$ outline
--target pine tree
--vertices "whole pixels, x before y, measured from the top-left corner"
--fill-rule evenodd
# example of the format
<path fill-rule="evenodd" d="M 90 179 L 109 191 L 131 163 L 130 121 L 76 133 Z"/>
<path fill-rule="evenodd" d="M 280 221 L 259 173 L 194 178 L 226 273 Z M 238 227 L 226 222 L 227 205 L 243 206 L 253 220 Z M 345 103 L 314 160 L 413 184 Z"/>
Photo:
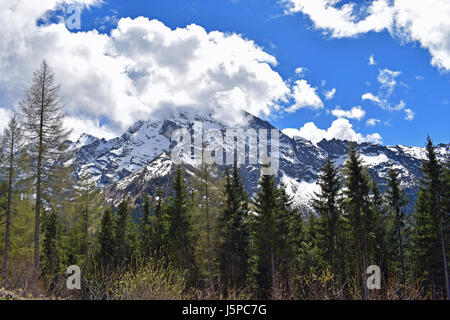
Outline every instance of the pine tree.
<path fill-rule="evenodd" d="M 151 234 L 152 234 L 151 244 L 153 249 L 157 256 L 162 257 L 168 256 L 166 251 L 167 247 L 167 239 L 168 219 L 165 206 L 163 201 L 163 196 L 161 187 L 159 187 L 157 192 L 157 196 L 155 201 L 154 212 L 151 221 L 152 230 Z"/>
<path fill-rule="evenodd" d="M 214 281 L 213 276 L 214 276 L 213 271 L 213 258 L 212 251 L 211 228 L 211 223 L 212 223 L 210 206 L 211 188 L 211 178 L 209 172 L 209 168 L 206 163 L 203 165 L 201 177 L 203 181 L 203 188 L 202 193 L 204 201 L 204 213 L 206 222 L 205 226 L 206 232 L 206 253 L 208 261 L 208 275 L 210 287 L 213 292 L 215 291 Z"/>
<path fill-rule="evenodd" d="M 151 201 L 150 197 L 147 193 L 144 197 L 143 216 L 142 221 L 140 226 L 141 230 L 141 244 L 140 246 L 144 257 L 149 257 L 152 252 L 152 243 L 153 233 L 151 219 Z"/>
<path fill-rule="evenodd" d="M 226 169 L 224 203 L 223 209 L 219 214 L 218 220 L 219 236 L 218 258 L 220 275 L 225 295 L 227 294 L 228 289 L 236 289 L 245 285 L 248 268 L 248 253 L 249 237 L 248 214 L 248 196 L 244 189 L 242 179 L 236 162 L 233 167 L 233 173 L 230 175 L 227 167 Z"/>
<path fill-rule="evenodd" d="M 356 263 L 356 281 L 361 289 L 362 299 L 366 299 L 368 295 L 366 284 L 366 270 L 368 265 L 370 250 L 369 244 L 371 235 L 373 237 L 373 230 L 371 230 L 373 222 L 373 217 L 370 208 L 370 202 L 369 193 L 370 187 L 368 175 L 362 165 L 361 160 L 358 154 L 354 143 L 350 143 L 349 155 L 345 165 L 345 192 L 344 206 L 347 216 L 348 224 L 351 234 L 351 247 L 353 247 L 353 258 Z"/>
<path fill-rule="evenodd" d="M 416 205 L 414 233 L 414 249 L 416 257 L 417 267 L 416 273 L 420 276 L 425 276 L 426 284 L 431 285 L 432 297 L 435 298 L 436 289 L 441 289 L 443 294 L 448 297 L 449 286 L 448 277 L 448 249 L 446 245 L 448 238 L 449 222 L 448 211 L 444 210 L 446 200 L 442 198 L 446 195 L 445 185 L 442 180 L 443 175 L 442 165 L 438 162 L 434 147 L 430 137 L 427 137 L 426 153 L 427 157 L 422 163 L 423 178 L 420 182 L 420 189 Z"/>
<path fill-rule="evenodd" d="M 119 205 L 117 209 L 116 216 L 114 237 L 114 263 L 115 267 L 126 266 L 130 264 L 135 256 L 136 252 L 136 243 L 137 239 L 136 234 L 135 225 L 131 218 L 129 205 L 127 200 L 123 200 Z"/>
<path fill-rule="evenodd" d="M 259 183 L 259 190 L 256 195 L 255 204 L 257 214 L 254 218 L 252 234 L 252 247 L 254 251 L 254 270 L 255 278 L 258 289 L 258 294 L 260 298 L 267 299 L 271 296 L 273 290 L 276 286 L 276 275 L 278 271 L 275 268 L 275 249 L 276 240 L 275 235 L 276 231 L 275 229 L 277 205 L 277 189 L 273 175 L 261 175 Z"/>
<path fill-rule="evenodd" d="M 406 289 L 406 271 L 405 266 L 404 229 L 405 225 L 403 209 L 407 202 L 400 184 L 398 172 L 391 167 L 388 173 L 386 197 L 389 208 L 392 224 L 391 239 L 390 243 L 391 253 L 391 260 L 394 265 L 395 269 L 400 270 L 402 283 Z"/>
<path fill-rule="evenodd" d="M 13 196 L 16 191 L 17 183 L 17 174 L 20 169 L 19 157 L 18 153 L 22 151 L 23 143 L 23 139 L 20 126 L 15 115 L 10 120 L 7 127 L 4 130 L 1 140 L 1 156 L 2 164 L 1 162 L 2 176 L 7 177 L 8 184 L 7 191 L 7 200 L 5 214 L 6 218 L 5 225 L 5 248 L 3 266 L 3 276 L 5 281 L 7 280 L 8 272 L 9 255 L 10 247 L 10 236 L 12 205 Z"/>
<path fill-rule="evenodd" d="M 31 157 L 30 161 L 33 169 L 33 179 L 35 179 L 35 192 L 36 196 L 35 215 L 35 243 L 34 256 L 35 274 L 37 275 L 39 271 L 39 240 L 41 209 L 43 205 L 43 200 L 53 198 L 51 194 L 53 186 L 58 183 L 61 172 L 59 169 L 68 161 L 69 154 L 64 151 L 64 143 L 71 132 L 66 130 L 63 127 L 64 116 L 62 112 L 62 104 L 61 99 L 57 96 L 60 86 L 54 84 L 54 74 L 46 61 L 43 61 L 39 70 L 35 72 L 32 81 L 31 87 L 25 91 L 25 98 L 20 102 L 20 106 L 23 118 L 23 126 L 26 132 L 29 145 L 28 150 Z"/>
<path fill-rule="evenodd" d="M 84 257 L 84 264 L 83 273 L 85 280 L 89 273 L 90 241 L 90 237 L 89 230 L 92 225 L 94 225 L 94 217 L 100 212 L 100 203 L 99 196 L 100 190 L 96 187 L 95 183 L 90 180 L 88 175 L 81 175 L 77 182 L 74 202 L 76 213 L 76 222 L 80 221 L 81 227 L 82 249 L 82 253 Z M 86 286 L 83 286 L 84 295 L 86 295 Z"/>
<path fill-rule="evenodd" d="M 53 209 L 44 211 L 43 217 L 42 230 L 43 238 L 41 258 L 42 264 L 41 273 L 41 277 L 48 283 L 49 281 L 49 288 L 51 292 L 53 290 L 58 279 L 59 273 L 59 265 L 58 230 L 58 224 L 57 217 L 54 207 Z"/>
<path fill-rule="evenodd" d="M 388 233 L 387 229 L 388 219 L 386 207 L 385 203 L 385 199 L 381 193 L 374 174 L 372 174 L 370 182 L 371 208 L 373 212 L 374 222 L 374 260 L 376 265 L 380 266 L 382 277 L 382 290 L 387 289 L 389 281 L 389 270 L 390 248 L 388 238 Z"/>
<path fill-rule="evenodd" d="M 291 272 L 295 257 L 295 251 L 293 246 L 291 230 L 292 230 L 291 226 L 295 218 L 299 214 L 296 210 L 292 208 L 292 198 L 286 193 L 285 185 L 281 183 L 277 191 L 277 209 L 275 215 L 275 264 L 277 268 L 281 287 L 286 287 L 288 295 L 292 295 L 292 286 L 291 288 L 292 281 Z"/>
<path fill-rule="evenodd" d="M 318 229 L 319 227 L 320 247 L 322 250 L 322 258 L 331 269 L 332 273 L 337 277 L 340 283 L 344 283 L 344 271 L 342 245 L 342 214 L 338 206 L 338 196 L 340 185 L 338 173 L 330 156 L 328 156 L 322 169 L 319 179 L 319 185 L 321 189 L 321 193 L 316 193 L 312 204 L 319 214 Z"/>
<path fill-rule="evenodd" d="M 194 248 L 192 240 L 192 224 L 189 210 L 190 210 L 188 201 L 186 188 L 183 182 L 183 179 L 181 166 L 178 166 L 174 177 L 172 186 L 174 191 L 173 197 L 170 197 L 167 209 L 168 215 L 168 233 L 167 237 L 168 245 L 168 252 L 171 262 L 175 264 L 178 267 L 189 271 L 188 276 L 189 280 L 188 281 L 191 285 L 195 282 L 197 270 L 194 259 Z"/>
<path fill-rule="evenodd" d="M 99 252 L 98 254 L 100 262 L 105 271 L 106 270 L 110 269 L 112 265 L 114 253 L 114 223 L 111 208 L 107 207 L 105 211 L 102 218 L 101 222 L 101 226 L 99 236 Z"/>

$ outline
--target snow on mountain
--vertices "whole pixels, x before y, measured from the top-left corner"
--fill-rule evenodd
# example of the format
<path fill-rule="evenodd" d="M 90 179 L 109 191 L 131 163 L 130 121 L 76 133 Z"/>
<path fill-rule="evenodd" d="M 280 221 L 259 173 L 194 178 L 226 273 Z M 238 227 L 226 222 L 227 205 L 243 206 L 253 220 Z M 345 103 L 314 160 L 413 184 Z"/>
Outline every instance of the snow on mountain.
<path fill-rule="evenodd" d="M 195 121 L 201 121 L 203 130 L 216 129 L 223 133 L 226 127 L 211 117 L 178 113 L 163 120 L 138 121 L 121 136 L 110 140 L 99 139 L 84 133 L 71 147 L 75 152 L 75 162 L 78 173 L 89 174 L 98 185 L 106 188 L 110 199 L 132 195 L 135 199 L 143 192 L 154 192 L 157 184 L 166 183 L 174 164 L 170 156 L 172 150 L 176 143 L 171 140 L 172 133 L 179 128 L 185 128 L 192 132 Z M 323 162 L 329 153 L 336 164 L 340 168 L 345 162 L 348 151 L 348 142 L 336 139 L 323 140 L 316 144 L 299 137 L 290 138 L 279 131 L 280 162 L 277 177 L 278 182 L 283 182 L 297 205 L 308 205 L 313 194 L 319 190 L 316 182 Z M 379 179 L 382 189 L 384 185 L 384 179 L 391 165 L 399 170 L 407 193 L 413 201 L 418 185 L 421 162 L 425 155 L 424 147 L 386 146 L 370 143 L 357 144 L 363 163 Z M 241 170 L 246 188 L 250 195 L 255 195 L 259 173 L 259 165 L 241 165 Z M 275 129 L 271 124 L 247 113 L 248 120 L 243 129 Z M 448 159 L 450 152 L 450 144 L 436 146 L 437 154 L 441 160 Z M 195 166 L 194 160 L 188 166 Z"/>

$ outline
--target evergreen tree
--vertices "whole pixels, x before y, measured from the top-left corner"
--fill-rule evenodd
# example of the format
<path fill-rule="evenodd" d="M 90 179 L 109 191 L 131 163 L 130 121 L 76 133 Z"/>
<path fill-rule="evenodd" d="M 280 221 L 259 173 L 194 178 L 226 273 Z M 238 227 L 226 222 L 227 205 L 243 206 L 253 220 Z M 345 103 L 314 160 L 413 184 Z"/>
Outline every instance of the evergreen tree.
<path fill-rule="evenodd" d="M 279 286 L 287 289 L 287 294 L 292 295 L 292 289 L 291 285 L 292 283 L 291 272 L 295 256 L 295 251 L 293 246 L 291 230 L 292 230 L 291 226 L 295 218 L 298 214 L 296 210 L 292 208 L 292 198 L 286 193 L 285 185 L 281 183 L 277 192 L 277 209 L 275 213 L 275 265 L 278 271 L 278 279 L 280 282 Z"/>
<path fill-rule="evenodd" d="M 218 220 L 219 236 L 220 238 L 218 250 L 218 257 L 220 276 L 226 294 L 228 289 L 233 289 L 245 286 L 248 269 L 248 251 L 249 237 L 248 214 L 248 196 L 244 189 L 242 178 L 238 167 L 235 161 L 232 174 L 229 174 L 228 167 L 226 170 L 224 204 L 223 209 L 219 214 Z"/>
<path fill-rule="evenodd" d="M 41 255 L 42 266 L 41 271 L 41 276 L 49 285 L 50 292 L 53 290 L 58 279 L 59 273 L 59 262 L 58 235 L 58 224 L 56 212 L 54 209 L 50 210 L 44 211 L 44 217 L 42 226 L 42 233 L 44 237 L 42 245 L 43 249 Z"/>
<path fill-rule="evenodd" d="M 209 173 L 209 166 L 205 163 L 202 168 L 201 177 L 203 182 L 203 186 L 201 194 L 203 195 L 204 209 L 205 222 L 206 244 L 206 253 L 208 269 L 208 276 L 210 288 L 214 292 L 215 290 L 213 275 L 213 262 L 211 233 L 211 229 L 212 223 L 210 199 L 212 186 L 211 185 L 211 177 Z"/>
<path fill-rule="evenodd" d="M 340 185 L 338 173 L 330 156 L 328 156 L 322 169 L 319 179 L 319 185 L 321 189 L 321 193 L 316 193 L 312 204 L 319 214 L 318 228 L 319 228 L 320 245 L 322 258 L 335 276 L 337 277 L 340 283 L 344 283 L 344 271 L 342 245 L 342 214 L 338 206 L 338 196 Z"/>
<path fill-rule="evenodd" d="M 161 187 L 159 187 L 157 192 L 157 196 L 155 201 L 154 212 L 151 221 L 152 230 L 151 234 L 152 234 L 151 244 L 153 249 L 158 256 L 167 256 L 166 248 L 167 250 L 167 239 L 168 219 L 165 206 L 163 200 L 163 196 Z"/>
<path fill-rule="evenodd" d="M 436 298 L 436 289 L 440 289 L 441 292 L 448 297 L 449 286 L 448 277 L 448 257 L 449 253 L 446 245 L 449 237 L 449 214 L 445 207 L 446 200 L 444 195 L 449 193 L 445 189 L 442 166 L 438 161 L 433 144 L 429 136 L 427 139 L 426 152 L 427 157 L 422 163 L 423 178 L 420 182 L 420 189 L 416 205 L 414 233 L 414 249 L 416 261 L 416 273 L 420 276 L 425 277 L 426 284 L 431 286 L 432 298 Z"/>
<path fill-rule="evenodd" d="M 88 175 L 81 175 L 77 182 L 74 203 L 76 214 L 75 223 L 77 224 L 74 229 L 79 229 L 77 225 L 79 225 L 81 232 L 76 232 L 79 230 L 74 230 L 75 236 L 76 238 L 81 234 L 82 244 L 81 253 L 84 259 L 83 266 L 83 274 L 85 279 L 88 277 L 89 271 L 90 243 L 90 229 L 94 224 L 94 218 L 100 211 L 100 202 L 99 195 L 100 191 L 92 181 L 91 182 Z M 86 297 L 86 286 L 83 286 L 83 293 Z"/>
<path fill-rule="evenodd" d="M 361 290 L 361 294 L 364 300 L 368 297 L 366 282 L 366 270 L 369 262 L 370 246 L 371 241 L 370 237 L 373 237 L 373 214 L 370 209 L 370 196 L 369 198 L 370 183 L 368 175 L 362 165 L 361 160 L 358 154 L 354 143 L 350 143 L 349 154 L 348 158 L 345 164 L 345 176 L 346 174 L 344 195 L 345 195 L 344 203 L 350 234 L 352 253 L 352 258 L 355 263 L 354 267 L 349 267 L 356 270 L 356 282 Z"/>
<path fill-rule="evenodd" d="M 374 239 L 375 243 L 374 248 L 374 260 L 376 265 L 380 266 L 382 277 L 382 289 L 384 293 L 388 286 L 389 280 L 389 268 L 390 250 L 387 227 L 388 221 L 387 211 L 384 198 L 380 191 L 379 187 L 374 174 L 372 174 L 370 184 L 371 206 L 371 210 L 373 211 L 374 223 Z"/>
<path fill-rule="evenodd" d="M 152 252 L 152 243 L 153 233 L 151 220 L 151 201 L 150 197 L 147 193 L 144 197 L 143 216 L 142 221 L 140 226 L 141 230 L 141 244 L 140 246 L 144 257 L 149 257 Z"/>
<path fill-rule="evenodd" d="M 401 271 L 396 273 L 401 275 L 402 283 L 406 289 L 406 271 L 405 266 L 404 229 L 405 225 L 403 209 L 407 202 L 400 184 L 398 172 L 391 167 L 388 173 L 386 197 L 389 208 L 392 228 L 390 234 L 391 242 L 390 240 L 391 257 L 390 259 L 393 264 L 396 271 L 399 270 Z"/>
<path fill-rule="evenodd" d="M 278 202 L 277 201 L 277 190 L 273 175 L 261 175 L 259 183 L 259 190 L 256 195 L 255 204 L 257 214 L 254 218 L 252 234 L 252 247 L 254 251 L 254 270 L 253 270 L 258 290 L 258 294 L 260 298 L 266 299 L 270 298 L 273 290 L 276 286 L 276 275 L 278 271 L 275 268 L 275 249 L 276 242 L 275 231 L 276 215 Z"/>
<path fill-rule="evenodd" d="M 1 163 L 1 175 L 7 179 L 7 201 L 5 211 L 6 220 L 5 223 L 5 246 L 3 266 L 3 277 L 5 281 L 7 280 L 8 270 L 10 242 L 11 217 L 13 202 L 13 197 L 17 187 L 17 174 L 21 167 L 18 153 L 21 152 L 23 145 L 23 139 L 20 127 L 15 115 L 10 120 L 1 137 L 1 153 L 0 157 Z"/>
<path fill-rule="evenodd" d="M 38 275 L 39 269 L 39 238 L 41 209 L 43 205 L 43 201 L 53 199 L 52 188 L 55 184 L 61 183 L 61 169 L 71 155 L 65 151 L 65 142 L 71 132 L 63 129 L 63 124 L 64 116 L 62 112 L 62 104 L 61 99 L 57 96 L 60 86 L 54 84 L 54 74 L 46 61 L 43 61 L 39 70 L 35 72 L 32 81 L 31 87 L 25 91 L 25 97 L 20 103 L 23 119 L 23 127 L 26 132 L 29 145 L 28 150 L 33 171 L 33 178 L 35 181 L 35 192 L 36 196 L 35 213 L 35 243 L 34 256 L 35 274 Z"/>
<path fill-rule="evenodd" d="M 116 267 L 129 265 L 135 257 L 136 251 L 136 240 L 137 242 L 136 234 L 135 225 L 131 218 L 129 205 L 127 200 L 123 200 L 119 205 L 117 209 L 116 216 L 114 237 L 114 264 Z"/>
<path fill-rule="evenodd" d="M 107 207 L 105 211 L 102 218 L 101 222 L 101 226 L 99 236 L 99 252 L 98 256 L 101 264 L 105 270 L 109 269 L 112 265 L 113 258 L 114 252 L 114 223 L 111 208 Z"/>
<path fill-rule="evenodd" d="M 173 181 L 173 185 L 174 195 L 169 200 L 167 209 L 169 222 L 168 225 L 168 233 L 167 237 L 168 243 L 168 252 L 171 262 L 175 264 L 178 267 L 189 271 L 188 278 L 191 285 L 195 282 L 197 270 L 194 259 L 194 247 L 192 239 L 192 224 L 189 210 L 190 210 L 188 201 L 186 188 L 183 182 L 183 179 L 181 166 L 178 166 Z"/>

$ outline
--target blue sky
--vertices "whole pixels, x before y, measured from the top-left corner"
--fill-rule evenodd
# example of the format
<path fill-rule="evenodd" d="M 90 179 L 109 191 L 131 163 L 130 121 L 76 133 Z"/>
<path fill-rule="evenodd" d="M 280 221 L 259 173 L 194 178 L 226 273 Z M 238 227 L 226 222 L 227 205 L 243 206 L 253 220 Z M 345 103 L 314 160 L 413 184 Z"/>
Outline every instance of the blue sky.
<path fill-rule="evenodd" d="M 303 0 L 270 1 L 266 0 L 208 0 L 124 1 L 110 0 L 84 9 L 81 15 L 81 30 L 71 30 L 72 33 L 96 30 L 109 37 L 121 18 L 136 18 L 140 16 L 156 19 L 171 29 L 184 28 L 192 23 L 200 26 L 208 32 L 217 30 L 225 34 L 235 33 L 247 41 L 253 41 L 258 48 L 277 59 L 277 65 L 271 64 L 272 70 L 280 76 L 287 87 L 293 92 L 300 79 L 308 86 L 301 93 L 313 92 L 320 101 L 295 97 L 294 93 L 288 94 L 285 101 L 278 101 L 277 107 L 262 116 L 278 127 L 291 134 L 306 134 L 307 138 L 336 137 L 340 138 L 356 134 L 359 140 L 380 141 L 384 144 L 423 145 L 428 133 L 436 143 L 449 143 L 450 95 L 450 70 L 445 49 L 437 48 L 429 39 L 412 29 L 409 36 L 397 33 L 389 26 L 379 28 L 376 24 L 362 31 L 354 24 L 349 26 L 346 21 L 338 20 L 330 29 L 313 10 L 323 10 L 317 7 L 309 9 Z M 62 12 L 55 10 L 49 20 L 39 23 L 44 27 L 57 22 Z M 102 125 L 115 121 L 107 114 L 98 113 L 97 117 Z M 339 11 L 353 1 L 343 1 L 335 6 L 336 19 L 340 19 Z M 446 41 L 450 42 L 450 27 L 442 30 Z M 364 1 L 365 7 L 357 6 L 358 12 L 371 5 L 373 1 Z M 285 111 L 299 100 L 293 112 Z M 290 6 L 296 5 L 300 8 L 286 12 Z M 365 15 L 358 15 L 357 19 L 363 20 L 370 12 Z M 81 119 L 87 118 L 82 112 L 77 112 Z M 433 57 L 442 57 L 438 62 L 432 62 Z M 300 130 L 308 121 L 313 123 Z M 335 34 L 346 31 L 345 36 Z M 340 122 L 332 124 L 338 117 Z M 310 101 L 314 106 L 307 106 Z M 327 133 L 330 126 L 334 128 Z"/>

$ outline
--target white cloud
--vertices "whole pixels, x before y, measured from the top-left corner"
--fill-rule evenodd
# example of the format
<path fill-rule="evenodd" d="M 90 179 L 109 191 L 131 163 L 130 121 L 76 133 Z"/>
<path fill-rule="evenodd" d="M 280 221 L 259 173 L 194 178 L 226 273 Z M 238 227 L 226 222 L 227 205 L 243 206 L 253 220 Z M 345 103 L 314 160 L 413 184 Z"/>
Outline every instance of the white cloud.
<path fill-rule="evenodd" d="M 405 109 L 405 119 L 409 121 L 412 121 L 415 117 L 415 113 L 410 109 Z"/>
<path fill-rule="evenodd" d="M 8 109 L 0 108 L 0 119 L 2 119 L 2 121 L 0 121 L 0 135 L 2 134 L 4 129 L 8 126 L 9 120 L 13 114 L 13 112 L 12 111 Z"/>
<path fill-rule="evenodd" d="M 360 107 L 362 106 L 356 106 L 349 110 L 343 110 L 338 107 L 330 112 L 332 115 L 338 118 L 344 118 L 360 120 L 365 117 L 366 112 Z"/>
<path fill-rule="evenodd" d="M 294 85 L 293 90 L 292 96 L 295 101 L 294 105 L 286 109 L 287 112 L 294 112 L 301 108 L 309 107 L 313 109 L 318 109 L 323 108 L 323 102 L 319 97 L 316 92 L 317 88 L 313 88 L 307 81 L 302 79 L 303 80 L 297 80 Z"/>
<path fill-rule="evenodd" d="M 390 96 L 393 92 L 397 83 L 396 78 L 402 73 L 399 71 L 393 71 L 386 68 L 385 69 L 379 70 L 378 81 L 381 85 L 382 89 L 386 90 L 385 96 Z"/>
<path fill-rule="evenodd" d="M 38 1 L 14 0 L 0 3 L 0 20 L 2 24 L 0 37 L 0 105 L 14 106 L 23 95 L 23 89 L 28 86 L 33 72 L 45 58 L 55 70 L 57 81 L 61 83 L 68 118 L 66 123 L 76 127 L 73 133 L 85 132 L 102 137 L 120 134 L 137 119 L 157 118 L 175 110 L 201 113 L 213 111 L 216 117 L 234 122 L 243 120 L 238 117 L 229 118 L 229 114 L 240 115 L 236 110 L 245 110 L 256 115 L 268 115 L 291 96 L 291 90 L 280 75 L 272 68 L 277 65 L 277 60 L 252 41 L 235 34 L 224 33 L 217 31 L 208 32 L 200 26 L 193 24 L 184 28 L 170 29 L 161 22 L 141 17 L 121 19 L 110 35 L 100 34 L 96 31 L 71 33 L 62 23 L 37 26 L 37 20 L 61 5 L 73 3 L 94 4 L 100 2 L 93 0 L 48 0 Z M 318 104 L 309 94 L 307 81 L 303 81 L 293 94 L 299 106 L 310 101 L 313 107 Z M 101 129 L 97 126 L 101 116 L 109 120 Z M 306 97 L 302 97 L 301 89 L 305 89 Z"/>
<path fill-rule="evenodd" d="M 301 76 L 305 75 L 304 74 L 308 69 L 304 67 L 298 67 L 297 69 L 296 67 L 295 73 Z"/>
<path fill-rule="evenodd" d="M 367 120 L 366 123 L 367 126 L 376 126 L 379 122 L 380 124 L 380 120 L 379 119 L 371 118 Z"/>
<path fill-rule="evenodd" d="M 314 143 L 318 143 L 323 139 L 330 140 L 334 138 L 344 140 L 355 141 L 359 143 L 364 142 L 370 142 L 381 143 L 383 138 L 377 133 L 369 134 L 364 137 L 361 133 L 357 133 L 353 128 L 351 123 L 346 119 L 341 118 L 332 122 L 331 126 L 327 130 L 320 129 L 316 126 L 314 122 L 309 122 L 299 129 L 291 128 L 287 128 L 282 130 L 282 132 L 291 137 L 295 136 L 299 136 L 304 138 Z"/>
<path fill-rule="evenodd" d="M 380 32 L 386 29 L 394 37 L 406 42 L 418 41 L 422 47 L 428 50 L 432 56 L 431 65 L 450 71 L 450 0 L 375 0 L 366 5 L 354 1 L 343 4 L 341 0 L 282 0 L 287 4 L 286 13 L 290 14 L 301 12 L 309 17 L 314 24 L 315 28 L 323 30 L 333 38 L 353 37 L 370 32 Z"/>
<path fill-rule="evenodd" d="M 391 111 L 398 111 L 402 110 L 406 107 L 406 103 L 402 99 L 397 105 L 393 105 L 390 99 L 396 87 L 397 83 L 396 78 L 402 73 L 399 71 L 393 71 L 386 68 L 381 70 L 379 70 L 379 74 L 377 78 L 378 82 L 380 83 L 378 96 L 369 92 L 362 95 L 362 100 L 368 100 L 373 102 L 383 109 Z"/>
<path fill-rule="evenodd" d="M 325 92 L 325 98 L 328 100 L 332 99 L 334 96 L 336 92 L 336 89 L 334 88 L 330 90 Z"/>
<path fill-rule="evenodd" d="M 365 100 L 369 100 L 377 103 L 381 103 L 381 100 L 376 96 L 369 92 L 367 93 L 366 93 L 362 95 L 362 99 L 363 101 Z"/>
<path fill-rule="evenodd" d="M 369 58 L 369 65 L 376 65 L 375 58 L 374 60 L 374 55 L 372 54 Z"/>

